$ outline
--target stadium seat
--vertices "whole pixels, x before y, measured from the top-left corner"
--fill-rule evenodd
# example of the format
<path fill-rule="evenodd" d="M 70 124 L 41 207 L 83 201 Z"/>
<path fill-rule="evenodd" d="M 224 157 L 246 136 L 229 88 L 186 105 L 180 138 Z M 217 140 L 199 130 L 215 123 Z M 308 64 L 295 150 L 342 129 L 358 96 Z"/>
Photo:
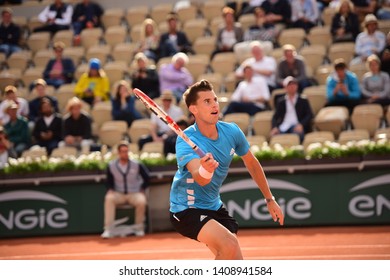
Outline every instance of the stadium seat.
<path fill-rule="evenodd" d="M 106 8 L 104 12 L 102 16 L 101 15 L 101 20 L 103 25 L 106 30 L 110 27 L 115 26 L 120 26 L 122 22 L 124 15 L 124 10 L 120 8 Z"/>
<path fill-rule="evenodd" d="M 35 67 L 46 67 L 47 64 L 49 60 L 55 57 L 52 49 L 44 49 L 37 51 L 34 56 L 32 61 Z"/>
<path fill-rule="evenodd" d="M 43 77 L 44 67 L 35 67 L 33 68 L 29 68 L 25 71 L 21 77 L 21 80 L 26 88 L 29 88 L 36 79 L 41 78 Z"/>
<path fill-rule="evenodd" d="M 149 142 L 144 144 L 141 151 L 140 152 L 141 154 L 146 153 L 152 153 L 156 155 L 161 155 L 159 156 L 164 157 L 164 142 L 159 142 L 153 141 L 155 142 Z"/>
<path fill-rule="evenodd" d="M 64 146 L 62 147 L 54 148 L 50 156 L 52 158 L 66 158 L 70 156 L 72 156 L 76 157 L 78 153 L 77 148 L 68 146 Z"/>
<path fill-rule="evenodd" d="M 125 42 L 128 35 L 127 30 L 128 29 L 124 26 L 111 26 L 107 28 L 103 36 L 105 42 L 112 47 L 120 43 L 124 43 Z"/>
<path fill-rule="evenodd" d="M 167 14 L 173 10 L 173 4 L 171 3 L 162 3 L 151 7 L 150 14 L 151 18 L 158 24 L 162 22 L 166 21 Z"/>
<path fill-rule="evenodd" d="M 266 141 L 266 137 L 262 135 L 253 135 L 249 136 L 246 136 L 248 142 L 251 147 L 254 146 L 262 147 L 262 146 Z"/>
<path fill-rule="evenodd" d="M 63 52 L 63 56 L 71 59 L 76 67 L 79 65 L 84 57 L 85 53 L 85 51 L 84 47 L 80 46 L 77 46 L 73 47 L 66 47 Z"/>
<path fill-rule="evenodd" d="M 362 140 L 369 140 L 370 138 L 369 132 L 367 130 L 363 129 L 354 129 L 352 130 L 347 130 L 341 131 L 341 132 L 338 138 L 338 142 L 341 144 L 347 144 L 347 143 L 352 141 L 355 142 Z"/>
<path fill-rule="evenodd" d="M 332 142 L 335 140 L 334 134 L 332 132 L 328 131 L 316 131 L 312 132 L 306 133 L 303 142 L 304 150 L 306 151 L 310 144 L 317 143 L 323 143 L 327 141 Z"/>
<path fill-rule="evenodd" d="M 144 118 L 146 119 L 142 119 L 134 120 L 128 130 L 128 134 L 132 143 L 138 143 L 138 141 L 142 136 L 151 134 L 152 124 L 151 120 L 148 118 Z"/>
<path fill-rule="evenodd" d="M 219 93 L 221 90 L 223 82 L 223 77 L 221 73 L 203 73 L 197 77 L 197 81 L 199 81 L 203 79 L 207 80 L 213 85 L 214 91 L 214 92 Z"/>
<path fill-rule="evenodd" d="M 321 85 L 317 86 L 313 86 L 307 87 L 303 90 L 302 94 L 306 97 L 309 102 L 310 105 L 314 116 L 318 113 L 320 109 L 324 107 L 327 102 L 326 91 L 326 86 L 324 85 Z"/>
<path fill-rule="evenodd" d="M 289 28 L 287 29 L 283 29 L 279 35 L 278 38 L 278 42 L 280 46 L 282 46 L 286 44 L 290 44 L 292 45 L 298 50 L 301 48 L 304 42 L 306 37 L 306 33 L 304 29 L 302 28 Z"/>
<path fill-rule="evenodd" d="M 86 52 L 85 57 L 88 62 L 91 58 L 98 58 L 101 62 L 103 66 L 106 62 L 107 62 L 108 58 L 111 53 L 111 46 L 109 45 L 92 45 Z"/>
<path fill-rule="evenodd" d="M 208 23 L 206 19 L 198 18 L 196 19 L 191 19 L 185 20 L 182 31 L 185 32 L 189 41 L 190 41 L 192 45 L 198 37 L 201 37 L 205 35 L 207 30 Z"/>
<path fill-rule="evenodd" d="M 272 119 L 274 112 L 272 111 L 262 111 L 264 112 L 259 112 L 254 115 L 252 122 L 252 126 L 254 133 L 254 135 L 262 135 L 266 137 L 266 139 L 269 139 L 272 126 Z"/>
<path fill-rule="evenodd" d="M 383 139 L 387 139 L 388 143 L 390 140 L 390 128 L 388 127 L 384 128 L 380 128 L 376 130 L 374 136 L 374 140 L 377 141 Z"/>
<path fill-rule="evenodd" d="M 351 121 L 353 128 L 358 129 L 365 129 L 369 131 L 370 137 L 374 137 L 376 131 L 381 125 L 383 117 L 383 109 L 381 105 L 377 104 L 362 104 L 354 107 L 351 117 Z"/>
<path fill-rule="evenodd" d="M 270 146 L 273 147 L 277 144 L 281 145 L 284 148 L 289 148 L 293 146 L 298 146 L 300 143 L 300 139 L 298 135 L 293 133 L 288 133 L 284 134 L 279 134 L 271 136 L 270 141 Z"/>
<path fill-rule="evenodd" d="M 307 34 L 306 38 L 310 45 L 320 45 L 324 46 L 327 50 L 328 46 L 332 43 L 332 38 L 330 30 L 330 26 L 314 26 L 314 27 L 310 29 L 309 33 Z"/>
<path fill-rule="evenodd" d="M 310 66 L 313 70 L 315 70 L 323 63 L 326 56 L 326 47 L 323 45 L 310 45 L 302 47 L 299 53 L 304 59 L 306 65 Z"/>
<path fill-rule="evenodd" d="M 202 6 L 201 5 L 200 11 L 204 18 L 210 23 L 214 18 L 218 18 L 219 17 L 222 15 L 222 10 L 225 5 L 223 2 L 213 1 L 205 1 Z"/>
<path fill-rule="evenodd" d="M 341 58 L 345 59 L 344 60 L 347 65 L 351 61 L 355 54 L 355 43 L 353 42 L 344 42 L 342 43 L 334 43 L 329 46 L 328 55 L 329 60 L 332 62 L 336 59 Z"/>
<path fill-rule="evenodd" d="M 149 6 L 145 5 L 140 5 L 142 6 L 138 6 L 130 7 L 127 11 L 125 15 L 125 19 L 127 23 L 130 28 L 135 25 L 143 22 L 149 12 Z"/>
<path fill-rule="evenodd" d="M 205 54 L 209 56 L 211 56 L 212 52 L 215 50 L 216 44 L 216 37 L 214 36 L 201 36 L 197 38 L 196 38 L 193 44 L 193 48 L 196 54 Z"/>
<path fill-rule="evenodd" d="M 313 122 L 314 128 L 320 131 L 326 131 L 334 133 L 335 138 L 339 136 L 340 132 L 345 129 L 346 129 L 349 118 L 349 113 L 347 108 L 343 106 L 330 106 L 321 108 L 315 117 Z"/>
<path fill-rule="evenodd" d="M 131 43 L 122 43 L 115 45 L 111 54 L 112 58 L 116 61 L 122 61 L 127 63 L 125 64 L 129 64 L 133 59 L 134 52 L 137 50 L 139 44 L 135 42 Z"/>
<path fill-rule="evenodd" d="M 38 33 L 33 33 L 28 37 L 27 41 L 27 45 L 30 50 L 34 53 L 42 49 L 44 49 L 48 48 L 51 39 L 51 35 L 50 32 L 36 32 Z"/>
<path fill-rule="evenodd" d="M 223 117 L 223 121 L 228 122 L 232 122 L 237 124 L 246 136 L 248 134 L 248 130 L 250 123 L 250 115 L 246 113 L 230 113 L 232 114 L 228 114 Z"/>
<path fill-rule="evenodd" d="M 65 47 L 69 47 L 73 46 L 73 42 L 74 34 L 73 30 L 62 30 L 58 31 L 53 35 L 52 42 L 62 41 L 65 45 Z"/>
<path fill-rule="evenodd" d="M 225 75 L 235 70 L 237 64 L 236 55 L 232 52 L 226 52 L 224 53 L 217 53 L 213 58 L 210 63 L 211 68 L 213 69 L 213 72 L 217 72 L 223 74 L 221 75 Z"/>
<path fill-rule="evenodd" d="M 82 30 L 80 35 L 81 37 L 81 44 L 87 51 L 91 46 L 98 45 L 99 45 L 100 41 L 102 38 L 103 34 L 103 30 L 100 28 L 88 28 Z"/>

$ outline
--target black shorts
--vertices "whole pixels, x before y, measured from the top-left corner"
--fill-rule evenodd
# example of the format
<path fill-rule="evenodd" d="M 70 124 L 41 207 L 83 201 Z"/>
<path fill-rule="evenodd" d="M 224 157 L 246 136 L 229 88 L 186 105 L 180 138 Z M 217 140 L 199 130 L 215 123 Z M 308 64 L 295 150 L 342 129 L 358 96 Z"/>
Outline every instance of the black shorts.
<path fill-rule="evenodd" d="M 199 233 L 202 228 L 209 220 L 214 219 L 226 228 L 231 232 L 235 234 L 238 232 L 238 223 L 234 218 L 230 216 L 227 210 L 223 206 L 216 211 L 210 210 L 190 208 L 180 212 L 176 213 L 170 213 L 170 219 L 172 224 L 176 231 L 185 236 L 196 240 Z"/>

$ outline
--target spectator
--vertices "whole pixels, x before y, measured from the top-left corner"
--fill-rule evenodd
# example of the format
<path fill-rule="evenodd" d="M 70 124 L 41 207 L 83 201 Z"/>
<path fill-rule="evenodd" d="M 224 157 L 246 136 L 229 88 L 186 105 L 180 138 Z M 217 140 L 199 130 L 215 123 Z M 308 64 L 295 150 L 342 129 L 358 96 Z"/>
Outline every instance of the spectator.
<path fill-rule="evenodd" d="M 390 0 L 384 0 L 380 2 L 382 2 L 382 5 L 379 7 L 378 8 L 377 12 L 376 12 L 378 19 L 383 20 L 390 20 Z"/>
<path fill-rule="evenodd" d="M 19 105 L 12 100 L 6 100 L 7 104 L 5 107 L 5 112 L 9 117 L 9 122 L 6 123 L 4 127 L 7 135 L 8 135 L 9 140 L 12 144 L 12 150 L 11 154 L 17 157 L 21 156 L 23 152 L 29 148 L 31 143 L 31 137 L 28 125 L 27 119 L 17 114 L 18 106 Z"/>
<path fill-rule="evenodd" d="M 160 91 L 162 92 L 166 90 L 172 91 L 178 103 L 181 99 L 183 94 L 187 87 L 193 83 L 193 78 L 191 74 L 185 66 L 188 62 L 188 56 L 184 53 L 180 53 L 175 54 L 172 58 L 171 63 L 161 65 L 159 72 L 160 86 Z"/>
<path fill-rule="evenodd" d="M 101 64 L 100 60 L 96 58 L 92 58 L 89 62 L 89 68 L 88 72 L 82 74 L 77 83 L 75 87 L 75 92 L 77 96 L 92 106 L 98 102 L 105 101 L 109 100 L 110 84 L 109 80 L 106 74 L 102 68 L 101 70 Z"/>
<path fill-rule="evenodd" d="M 148 18 L 143 21 L 141 29 L 140 39 L 139 43 L 140 45 L 138 51 L 139 52 L 143 52 L 146 56 L 147 58 L 152 60 L 155 62 L 157 62 L 159 55 L 158 51 L 159 52 L 158 48 L 159 44 L 160 36 L 156 22 L 152 19 Z"/>
<path fill-rule="evenodd" d="M 73 13 L 73 9 L 72 5 L 65 3 L 61 0 L 53 0 L 54 3 L 45 7 L 44 9 L 38 16 L 39 21 L 45 25 L 36 28 L 32 31 L 37 32 L 46 32 L 48 31 L 54 34 L 58 31 L 63 30 L 69 30 Z"/>
<path fill-rule="evenodd" d="M 389 74 L 380 70 L 380 59 L 375 55 L 370 55 L 367 59 L 367 67 L 369 68 L 369 72 L 365 73 L 362 80 L 361 87 L 362 96 L 364 100 L 364 103 L 375 103 L 380 104 L 383 106 L 390 105 L 390 79 Z"/>
<path fill-rule="evenodd" d="M 34 139 L 36 144 L 42 147 L 45 147 L 49 155 L 50 155 L 53 149 L 57 148 L 59 143 L 62 139 L 62 119 L 54 110 L 51 100 L 46 97 L 42 97 L 40 104 L 40 117 L 36 120 L 33 132 Z"/>
<path fill-rule="evenodd" d="M 56 97 L 47 95 L 46 90 L 47 85 L 44 79 L 37 79 L 34 83 L 35 87 L 35 91 L 37 95 L 37 97 L 30 101 L 29 102 L 29 120 L 35 123 L 40 116 L 41 106 L 41 102 L 44 98 L 50 101 L 51 104 L 54 110 L 54 112 L 59 112 L 58 106 L 58 102 Z"/>
<path fill-rule="evenodd" d="M 236 113 L 240 112 L 247 113 L 252 116 L 259 112 L 263 111 L 268 109 L 268 102 L 270 97 L 270 93 L 267 84 L 266 80 L 262 77 L 254 77 L 254 71 L 251 65 L 246 65 L 244 68 L 244 80 L 240 82 L 238 86 L 234 92 L 229 103 L 224 112 L 224 116 L 231 113 Z"/>
<path fill-rule="evenodd" d="M 27 118 L 29 115 L 29 106 L 27 101 L 23 98 L 17 96 L 17 88 L 14 86 L 10 85 L 6 87 L 4 91 L 5 95 L 5 99 L 0 103 L 0 125 L 5 125 L 10 120 L 9 116 L 5 113 L 5 110 L 9 103 L 9 101 L 13 101 L 14 102 L 18 105 L 17 114 L 19 116 L 21 116 Z"/>
<path fill-rule="evenodd" d="M 310 105 L 307 99 L 301 97 L 298 93 L 298 80 L 291 76 L 284 78 L 283 85 L 286 91 L 285 97 L 278 100 L 272 120 L 271 136 L 283 133 L 296 133 L 300 138 L 301 143 L 305 134 L 311 131 L 311 126 L 313 115 Z"/>
<path fill-rule="evenodd" d="M 239 12 L 237 17 L 239 18 L 241 16 L 245 14 L 249 14 L 254 13 L 256 8 L 260 7 L 264 0 L 251 0 L 247 1 L 243 1 L 241 5 L 241 11 Z"/>
<path fill-rule="evenodd" d="M 317 25 L 319 17 L 319 9 L 316 0 L 291 0 L 291 26 L 297 28 L 301 28 L 305 29 L 306 33 L 310 33 L 309 32 L 311 28 Z"/>
<path fill-rule="evenodd" d="M 381 53 L 380 55 L 381 65 L 381 70 L 387 73 L 390 73 L 390 31 L 389 31 L 386 38 L 386 45 L 384 49 Z"/>
<path fill-rule="evenodd" d="M 277 79 L 278 86 L 283 86 L 283 82 L 286 77 L 291 76 L 297 79 L 298 83 L 298 92 L 301 93 L 304 88 L 314 85 L 314 81 L 307 77 L 306 70 L 306 66 L 303 58 L 297 55 L 296 50 L 294 46 L 289 44 L 283 46 L 284 57 L 279 61 L 277 68 L 277 76 L 276 81 Z"/>
<path fill-rule="evenodd" d="M 135 207 L 135 229 L 134 234 L 137 236 L 144 236 L 147 199 L 144 191 L 148 187 L 149 177 L 149 172 L 145 166 L 141 163 L 133 160 L 129 158 L 129 152 L 128 143 L 122 142 L 117 146 L 118 154 L 118 159 L 115 159 L 109 162 L 107 169 L 107 192 L 104 201 L 104 231 L 101 236 L 103 238 L 111 238 L 115 236 L 114 223 L 116 206 L 122 204 L 127 203 Z"/>
<path fill-rule="evenodd" d="M 81 31 L 86 28 L 90 28 L 101 27 L 101 16 L 103 15 L 104 11 L 102 7 L 99 4 L 89 0 L 83 0 L 75 5 L 72 17 L 72 25 L 74 33 L 74 44 L 79 45 L 81 40 L 80 35 Z"/>
<path fill-rule="evenodd" d="M 352 59 L 350 63 L 351 65 L 355 64 L 364 63 L 369 55 L 374 54 L 378 55 L 382 52 L 385 47 L 386 41 L 386 37 L 384 33 L 378 30 L 378 25 L 377 18 L 372 14 L 368 14 L 365 18 L 364 23 L 365 27 L 365 31 L 362 32 L 357 36 L 355 44 L 355 49 L 356 57 Z"/>
<path fill-rule="evenodd" d="M 170 134 L 164 141 L 164 155 L 166 156 L 169 154 L 176 154 L 176 142 L 178 135 L 174 133 L 175 134 Z M 177 125 L 184 131 L 189 125 L 189 121 L 184 115 L 183 117 L 176 121 Z"/>
<path fill-rule="evenodd" d="M 156 98 L 160 96 L 160 85 L 159 76 L 157 71 L 155 65 L 149 65 L 148 59 L 144 53 L 140 52 L 135 55 L 134 60 L 136 66 L 136 70 L 131 74 L 132 88 L 138 88 L 147 94 L 151 99 Z"/>
<path fill-rule="evenodd" d="M 116 88 L 115 96 L 112 100 L 112 115 L 114 120 L 122 120 L 126 121 L 129 128 L 133 121 L 144 117 L 140 114 L 135 107 L 135 102 L 136 98 L 130 90 L 130 86 L 128 82 L 124 80 L 120 80 Z"/>
<path fill-rule="evenodd" d="M 349 0 L 343 0 L 336 6 L 336 14 L 333 16 L 331 26 L 331 31 L 333 39 L 333 42 L 355 42 L 355 41 L 360 29 L 360 25 L 359 20 L 357 15 L 354 11 L 353 3 Z"/>
<path fill-rule="evenodd" d="M 290 25 L 291 19 L 291 5 L 289 1 L 290 0 L 265 0 L 261 5 L 262 9 L 263 8 L 266 13 L 267 22 L 275 24 L 282 24 L 286 27 Z"/>
<path fill-rule="evenodd" d="M 80 99 L 76 97 L 74 97 L 69 100 L 67 105 L 66 110 L 69 114 L 65 116 L 65 119 L 63 123 L 63 138 L 64 140 L 59 143 L 58 147 L 68 146 L 72 146 L 82 150 L 89 150 L 91 145 L 93 144 L 91 128 L 91 118 L 87 115 L 81 111 L 82 103 Z"/>
<path fill-rule="evenodd" d="M 273 23 L 268 21 L 264 10 L 260 7 L 256 7 L 254 11 L 254 13 L 256 20 L 254 25 L 252 25 L 245 31 L 244 36 L 244 40 L 247 41 L 256 41 L 254 40 L 263 41 L 269 41 L 273 43 L 274 44 L 276 43 L 276 39 L 279 35 L 279 31 L 278 31 Z"/>
<path fill-rule="evenodd" d="M 244 76 L 243 68 L 247 65 L 251 65 L 253 69 L 255 77 L 262 77 L 266 79 L 268 87 L 270 92 L 275 89 L 276 85 L 275 75 L 277 66 L 276 62 L 274 58 L 270 56 L 266 56 L 264 53 L 264 49 L 263 45 L 259 42 L 254 41 L 250 43 L 251 52 L 253 57 L 248 58 L 236 69 L 235 74 L 238 79 L 242 79 Z"/>
<path fill-rule="evenodd" d="M 47 64 L 43 73 L 43 76 L 47 84 L 53 86 L 57 89 L 62 85 L 68 83 L 72 83 L 74 77 L 75 67 L 72 59 L 63 56 L 63 51 L 65 47 L 64 43 L 60 42 L 55 42 L 53 47 L 55 54 L 55 58 L 50 59 Z"/>
<path fill-rule="evenodd" d="M 185 33 L 181 31 L 179 31 L 177 27 L 177 23 L 178 19 L 177 14 L 172 12 L 168 14 L 167 18 L 168 28 L 168 32 L 161 34 L 159 44 L 159 48 L 160 58 L 165 57 L 169 57 L 174 55 L 179 52 L 188 53 L 194 53 L 192 46 Z"/>
<path fill-rule="evenodd" d="M 2 11 L 2 20 L 0 26 L 0 52 L 4 53 L 8 57 L 14 52 L 22 51 L 20 46 L 19 43 L 21 36 L 21 30 L 19 26 L 15 24 L 12 20 L 13 11 L 9 8 L 4 8 Z"/>
<path fill-rule="evenodd" d="M 346 106 L 349 110 L 350 115 L 354 107 L 360 103 L 361 99 L 361 94 L 359 85 L 359 81 L 356 75 L 352 72 L 348 70 L 344 59 L 340 58 L 334 61 L 334 67 L 335 71 L 329 75 L 326 82 L 327 92 L 327 102 L 326 106 Z"/>
<path fill-rule="evenodd" d="M 174 132 L 159 118 L 155 114 L 151 114 L 151 120 L 152 124 L 151 135 L 146 136 L 139 139 L 138 146 L 139 144 L 139 150 L 142 150 L 143 145 L 149 142 L 162 142 L 166 140 L 170 136 L 174 134 Z M 184 114 L 181 108 L 173 104 L 172 104 L 174 97 L 171 91 L 168 90 L 163 92 L 161 96 L 162 104 L 162 109 L 175 121 L 177 121 L 184 116 Z"/>
<path fill-rule="evenodd" d="M 375 14 L 377 7 L 377 3 L 379 3 L 375 0 L 351 0 L 353 3 L 355 7 L 355 12 L 358 14 L 359 18 L 359 22 L 362 22 L 367 14 Z"/>
<path fill-rule="evenodd" d="M 9 153 L 10 148 L 11 150 L 11 143 L 8 139 L 8 137 L 3 126 L 0 125 L 0 169 L 4 168 L 8 161 Z"/>
<path fill-rule="evenodd" d="M 232 52 L 235 44 L 243 41 L 244 32 L 240 25 L 235 22 L 234 11 L 231 7 L 224 7 L 222 11 L 222 15 L 224 20 L 224 26 L 220 27 L 217 33 L 216 45 L 216 49 L 212 52 L 211 59 L 216 53 L 227 52 Z"/>

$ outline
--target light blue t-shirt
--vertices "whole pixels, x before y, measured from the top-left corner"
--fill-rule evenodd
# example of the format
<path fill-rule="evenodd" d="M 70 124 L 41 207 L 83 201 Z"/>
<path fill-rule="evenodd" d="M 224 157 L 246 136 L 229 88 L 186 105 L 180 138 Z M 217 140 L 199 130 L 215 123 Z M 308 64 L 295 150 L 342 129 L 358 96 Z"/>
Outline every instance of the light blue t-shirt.
<path fill-rule="evenodd" d="M 245 155 L 249 149 L 249 145 L 244 134 L 236 124 L 219 121 L 216 125 L 218 133 L 218 140 L 212 140 L 202 135 L 196 124 L 191 126 L 185 130 L 186 135 L 200 148 L 206 153 L 211 153 L 215 160 L 219 162 L 219 166 L 214 172 L 213 178 L 210 183 L 204 186 L 198 185 L 192 177 L 191 173 L 186 169 L 186 164 L 193 159 L 199 157 L 191 147 L 180 137 L 177 138 L 176 147 L 176 154 L 178 165 L 178 169 L 173 179 L 170 194 L 170 211 L 176 213 L 184 210 L 188 208 L 193 208 L 214 210 L 218 210 L 222 204 L 219 191 L 221 186 L 227 175 L 231 161 L 235 153 L 240 156 Z"/>

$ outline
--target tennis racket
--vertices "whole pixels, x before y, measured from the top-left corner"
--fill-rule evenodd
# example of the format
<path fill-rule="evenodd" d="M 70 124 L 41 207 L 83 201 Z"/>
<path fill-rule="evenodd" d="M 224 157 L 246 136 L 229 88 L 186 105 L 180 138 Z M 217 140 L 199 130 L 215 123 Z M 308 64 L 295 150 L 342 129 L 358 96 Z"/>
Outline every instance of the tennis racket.
<path fill-rule="evenodd" d="M 138 99 L 151 111 L 165 123 L 179 136 L 198 154 L 201 158 L 205 156 L 205 153 L 190 139 L 188 137 L 173 119 L 147 95 L 137 88 L 136 87 L 133 91 L 133 92 Z"/>

